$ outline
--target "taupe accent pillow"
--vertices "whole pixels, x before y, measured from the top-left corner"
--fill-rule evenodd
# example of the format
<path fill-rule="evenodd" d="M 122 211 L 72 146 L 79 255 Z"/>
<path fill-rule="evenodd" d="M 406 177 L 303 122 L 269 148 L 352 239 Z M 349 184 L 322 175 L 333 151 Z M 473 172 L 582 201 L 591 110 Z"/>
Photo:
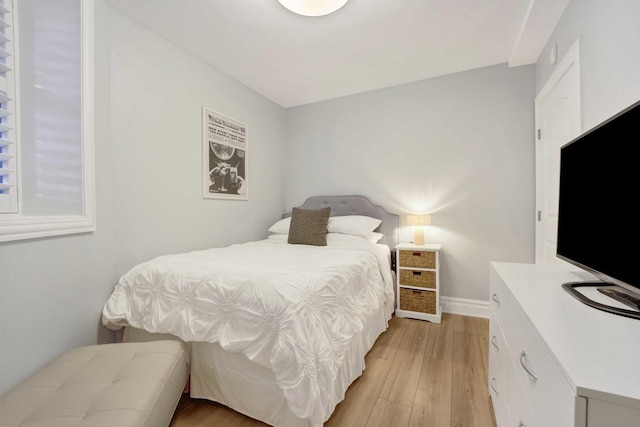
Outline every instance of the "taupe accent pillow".
<path fill-rule="evenodd" d="M 292 213 L 288 236 L 288 244 L 299 244 L 319 246 L 327 246 L 327 226 L 331 211 L 331 207 L 316 209 L 302 209 L 294 207 Z"/>

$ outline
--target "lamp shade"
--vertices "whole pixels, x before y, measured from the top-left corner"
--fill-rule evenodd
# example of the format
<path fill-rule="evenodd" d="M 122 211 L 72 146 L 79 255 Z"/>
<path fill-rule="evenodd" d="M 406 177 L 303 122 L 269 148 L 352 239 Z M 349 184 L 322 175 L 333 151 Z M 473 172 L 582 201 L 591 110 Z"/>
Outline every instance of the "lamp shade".
<path fill-rule="evenodd" d="M 316 16 L 322 16 L 327 15 L 336 11 L 345 5 L 349 0 L 278 0 L 280 4 L 289 10 L 299 15 L 315 17 Z"/>
<path fill-rule="evenodd" d="M 407 215 L 407 225 L 414 226 L 419 226 L 430 225 L 431 223 L 431 215 L 425 214 L 421 215 Z"/>
<path fill-rule="evenodd" d="M 431 215 L 425 214 L 420 215 L 407 215 L 407 224 L 410 226 L 414 226 L 414 245 L 425 245 L 424 230 L 423 226 L 431 224 Z"/>

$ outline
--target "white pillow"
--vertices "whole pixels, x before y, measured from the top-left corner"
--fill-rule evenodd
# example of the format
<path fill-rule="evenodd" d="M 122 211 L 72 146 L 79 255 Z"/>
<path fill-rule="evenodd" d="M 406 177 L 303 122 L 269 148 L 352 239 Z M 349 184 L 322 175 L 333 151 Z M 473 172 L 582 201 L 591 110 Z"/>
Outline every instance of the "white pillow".
<path fill-rule="evenodd" d="M 327 241 L 349 241 L 347 240 L 355 241 L 353 240 L 359 241 L 368 240 L 364 238 L 359 236 L 337 233 L 327 233 Z M 273 233 L 268 236 L 267 239 L 278 240 L 288 240 L 288 235 L 280 233 Z"/>
<path fill-rule="evenodd" d="M 367 216 L 357 215 L 349 215 L 345 216 L 337 216 L 329 218 L 328 226 L 328 233 L 340 233 L 354 235 L 369 238 L 371 232 L 372 232 L 381 224 L 382 220 Z"/>
<path fill-rule="evenodd" d="M 345 216 L 329 217 L 328 228 L 328 233 L 339 233 L 358 236 L 366 238 L 375 238 L 371 234 L 382 222 L 382 220 L 367 216 L 355 215 L 349 215 Z M 277 234 L 288 234 L 291 220 L 291 216 L 275 222 L 267 231 Z M 383 236 L 379 233 L 380 235 L 376 242 Z"/>
<path fill-rule="evenodd" d="M 374 244 L 378 242 L 384 235 L 381 233 L 372 232 L 368 238 L 352 235 L 340 233 L 327 233 L 327 241 L 335 241 L 358 240 L 367 240 Z M 273 233 L 267 236 L 268 239 L 277 240 L 288 240 L 288 235 L 281 233 Z"/>
<path fill-rule="evenodd" d="M 375 244 L 376 243 L 380 240 L 381 240 L 384 235 L 381 233 L 375 232 L 371 232 L 368 238 L 368 239 L 370 242 Z"/>
<path fill-rule="evenodd" d="M 286 218 L 282 219 L 273 224 L 268 230 L 269 232 L 273 233 L 284 234 L 288 234 L 291 220 L 291 216 Z"/>
<path fill-rule="evenodd" d="M 359 236 L 352 235 L 340 233 L 328 233 L 327 236 L 327 241 L 366 241 L 367 239 L 363 237 Z"/>
<path fill-rule="evenodd" d="M 267 236 L 268 239 L 279 240 L 283 240 L 287 241 L 288 239 L 288 234 L 279 233 L 275 233 L 273 234 L 269 234 L 271 235 Z"/>
<path fill-rule="evenodd" d="M 384 236 L 380 233 L 372 232 L 368 237 L 358 236 L 350 234 L 338 233 L 327 233 L 327 241 L 349 241 L 347 240 L 356 241 L 360 241 L 365 240 L 371 243 L 375 244 Z"/>

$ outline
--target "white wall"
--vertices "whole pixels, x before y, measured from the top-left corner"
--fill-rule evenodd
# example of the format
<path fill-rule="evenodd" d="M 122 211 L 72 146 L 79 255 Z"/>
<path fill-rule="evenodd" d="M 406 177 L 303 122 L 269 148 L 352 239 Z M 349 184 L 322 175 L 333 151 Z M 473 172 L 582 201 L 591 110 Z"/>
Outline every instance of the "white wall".
<path fill-rule="evenodd" d="M 535 79 L 533 66 L 511 68 L 500 65 L 313 104 L 287 110 L 286 204 L 288 209 L 302 203 L 309 195 L 362 194 L 391 211 L 401 214 L 412 212 L 431 212 L 433 225 L 425 232 L 427 241 L 443 243 L 442 270 L 443 295 L 487 301 L 489 289 L 489 261 L 534 262 L 534 101 Z M 402 242 L 411 240 L 410 230 L 405 227 L 401 235 Z"/>
<path fill-rule="evenodd" d="M 536 64 L 536 78 L 538 93 L 555 68 L 549 62 L 549 53 L 555 44 L 558 49 L 558 58 L 562 58 L 577 39 L 580 39 L 582 123 L 583 131 L 589 130 L 602 121 L 640 99 L 640 0 L 572 0 L 566 9 L 560 21 Z"/>
<path fill-rule="evenodd" d="M 119 11 L 114 11 L 112 19 L 111 57 L 113 146 L 115 162 L 112 167 L 115 206 L 116 264 L 117 274 L 123 274 L 135 264 L 157 255 L 225 245 L 265 237 L 268 226 L 281 217 L 284 209 L 284 155 L 286 134 L 284 109 L 271 102 L 149 30 Z M 249 135 L 249 201 L 238 201 L 202 199 L 202 105 L 247 124 Z"/>
<path fill-rule="evenodd" d="M 112 181 L 112 155 L 110 142 L 109 37 L 108 22 L 105 18 L 106 6 L 102 0 L 96 0 L 95 62 L 95 128 L 97 229 L 95 233 L 19 241 L 0 244 L 0 395 L 24 380 L 31 374 L 70 348 L 80 345 L 111 341 L 112 337 L 100 324 L 102 306 L 112 289 L 114 281 L 114 251 Z"/>

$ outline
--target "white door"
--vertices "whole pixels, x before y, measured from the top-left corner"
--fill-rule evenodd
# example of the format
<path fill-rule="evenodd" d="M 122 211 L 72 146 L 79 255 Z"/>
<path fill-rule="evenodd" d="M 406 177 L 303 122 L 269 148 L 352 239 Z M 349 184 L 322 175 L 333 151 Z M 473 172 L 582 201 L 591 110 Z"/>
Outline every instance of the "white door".
<path fill-rule="evenodd" d="M 565 56 L 535 99 L 536 145 L 536 200 L 535 263 L 540 264 L 549 264 L 564 263 L 556 255 L 559 183 L 560 148 L 581 133 L 580 72 L 579 57 L 579 45 L 577 41 Z"/>

